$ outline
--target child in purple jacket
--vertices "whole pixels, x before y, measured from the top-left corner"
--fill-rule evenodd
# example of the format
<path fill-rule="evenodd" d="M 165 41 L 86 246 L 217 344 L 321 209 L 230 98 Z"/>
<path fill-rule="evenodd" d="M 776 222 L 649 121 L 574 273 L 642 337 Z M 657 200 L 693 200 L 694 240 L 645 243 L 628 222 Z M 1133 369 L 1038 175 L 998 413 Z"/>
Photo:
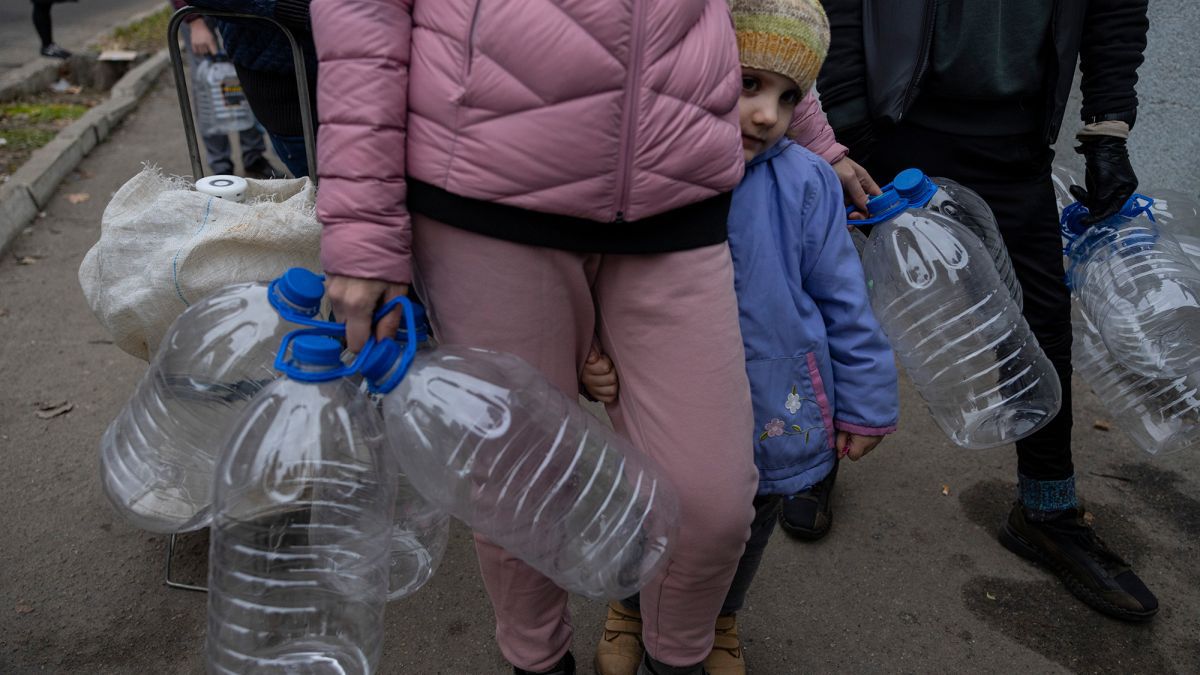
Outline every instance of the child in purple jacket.
<path fill-rule="evenodd" d="M 870 308 L 862 268 L 847 230 L 841 185 L 829 163 L 784 137 L 795 108 L 812 85 L 828 44 L 828 26 L 819 4 L 811 0 L 772 2 L 737 0 L 732 3 L 743 71 L 743 90 L 739 105 L 747 172 L 734 192 L 728 224 L 741 328 L 754 411 L 754 454 L 759 476 L 756 516 L 739 566 L 717 622 L 714 649 L 704 664 L 709 673 L 743 673 L 744 669 L 734 616 L 741 606 L 771 533 L 781 497 L 809 489 L 834 471 L 839 456 L 857 461 L 896 428 L 898 413 L 897 374 L 891 350 Z M 597 653 L 597 670 L 603 674 L 632 673 L 638 655 L 636 598 L 611 604 L 605 634 Z M 612 401 L 617 395 L 617 374 L 607 357 L 597 352 L 590 357 L 581 377 L 586 388 L 598 400 Z"/>

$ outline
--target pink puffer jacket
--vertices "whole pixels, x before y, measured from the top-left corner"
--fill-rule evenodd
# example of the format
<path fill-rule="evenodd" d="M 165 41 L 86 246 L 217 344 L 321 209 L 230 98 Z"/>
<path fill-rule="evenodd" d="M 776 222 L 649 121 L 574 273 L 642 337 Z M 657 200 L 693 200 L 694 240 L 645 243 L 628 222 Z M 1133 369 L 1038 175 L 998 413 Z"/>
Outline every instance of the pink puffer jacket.
<path fill-rule="evenodd" d="M 744 168 L 736 110 L 741 81 L 733 30 L 726 0 L 587 0 L 565 3 L 535 0 L 314 0 L 310 10 L 320 64 L 318 165 L 321 179 L 317 210 L 324 225 L 321 260 L 326 272 L 396 282 L 411 282 L 409 221 L 405 182 L 410 177 L 464 197 L 598 221 L 634 221 L 727 192 L 737 184 Z"/>

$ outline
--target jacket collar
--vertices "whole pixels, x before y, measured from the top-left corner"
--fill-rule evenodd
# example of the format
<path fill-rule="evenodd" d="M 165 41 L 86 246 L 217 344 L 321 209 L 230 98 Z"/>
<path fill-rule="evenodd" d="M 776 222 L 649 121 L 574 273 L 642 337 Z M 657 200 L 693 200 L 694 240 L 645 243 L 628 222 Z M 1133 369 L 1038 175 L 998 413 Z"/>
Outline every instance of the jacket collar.
<path fill-rule="evenodd" d="M 783 152 L 787 147 L 794 142 L 785 136 L 774 145 L 756 156 L 746 164 L 748 169 L 761 163 L 769 161 Z"/>

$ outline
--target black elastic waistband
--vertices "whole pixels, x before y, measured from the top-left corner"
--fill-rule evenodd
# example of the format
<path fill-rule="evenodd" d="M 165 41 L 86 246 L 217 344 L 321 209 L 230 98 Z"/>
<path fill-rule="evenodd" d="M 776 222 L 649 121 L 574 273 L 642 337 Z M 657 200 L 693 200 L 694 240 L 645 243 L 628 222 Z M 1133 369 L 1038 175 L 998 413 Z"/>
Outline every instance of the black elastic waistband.
<path fill-rule="evenodd" d="M 662 253 L 692 249 L 721 243 L 727 239 L 727 220 L 732 193 L 724 193 L 708 199 L 633 222 L 601 222 L 576 217 L 546 213 L 460 196 L 421 181 L 408 179 L 408 206 L 411 211 L 464 230 L 516 243 L 589 253 L 634 254 Z"/>

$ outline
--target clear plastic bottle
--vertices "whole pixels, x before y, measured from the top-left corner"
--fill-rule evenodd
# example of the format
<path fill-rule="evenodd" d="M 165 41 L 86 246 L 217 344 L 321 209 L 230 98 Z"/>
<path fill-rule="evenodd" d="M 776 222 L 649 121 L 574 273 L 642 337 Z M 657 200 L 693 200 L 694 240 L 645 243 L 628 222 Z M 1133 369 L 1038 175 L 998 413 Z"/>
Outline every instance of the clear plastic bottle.
<path fill-rule="evenodd" d="M 193 76 L 196 101 L 196 116 L 195 125 L 201 136 L 221 135 L 247 130 L 256 124 L 255 118 L 240 84 L 235 67 L 225 56 L 198 58 Z"/>
<path fill-rule="evenodd" d="M 1163 230 L 1170 233 L 1180 245 L 1193 264 L 1200 266 L 1200 196 L 1190 196 L 1180 191 L 1168 189 L 1146 190 L 1153 200 L 1150 213 Z"/>
<path fill-rule="evenodd" d="M 1057 209 L 1060 214 L 1070 205 L 1074 203 L 1075 199 L 1069 192 L 1070 187 L 1074 185 L 1084 186 L 1083 173 L 1065 165 L 1056 163 L 1052 165 L 1051 178 L 1054 189 Z"/>
<path fill-rule="evenodd" d="M 920 208 L 949 217 L 967 228 L 981 241 L 992 259 L 999 277 L 1008 289 L 1019 311 L 1023 310 L 1023 294 L 1009 255 L 993 213 L 983 198 L 973 191 L 950 179 L 937 177 L 929 178 L 920 169 L 910 168 L 898 173 L 892 184 L 897 194 L 908 202 L 910 208 Z"/>
<path fill-rule="evenodd" d="M 1106 407 L 1117 426 L 1127 433 L 1138 446 L 1153 455 L 1170 453 L 1200 442 L 1200 373 L 1173 378 L 1148 378 L 1126 368 L 1112 358 L 1095 328 L 1075 303 L 1072 314 L 1075 340 L 1073 359 L 1075 369 Z"/>
<path fill-rule="evenodd" d="M 871 201 L 871 212 L 877 216 L 863 260 L 872 307 L 900 360 L 939 426 L 958 445 L 969 448 L 985 448 L 1012 442 L 1028 436 L 1052 419 L 1061 404 L 1061 391 L 1056 372 L 1031 333 L 1026 322 L 997 273 L 992 259 L 978 238 L 957 221 L 927 210 L 905 210 L 905 202 L 894 192 L 888 191 Z"/>
<path fill-rule="evenodd" d="M 396 474 L 395 457 L 387 446 L 379 415 L 362 391 L 339 374 L 341 344 L 330 337 L 303 335 L 291 341 L 289 376 L 270 383 L 244 412 L 232 433 L 216 473 L 209 565 L 209 591 L 206 655 L 209 673 L 329 673 L 364 674 L 376 672 L 381 657 Z"/>
<path fill-rule="evenodd" d="M 417 488 L 434 505 L 450 513 L 570 591 L 598 599 L 623 598 L 640 589 L 665 564 L 678 520 L 678 499 L 656 464 L 554 387 L 529 365 L 512 355 L 453 346 L 418 352 L 404 379 L 382 399 L 387 431 L 400 455 L 402 468 Z M 363 374 L 372 382 L 383 382 L 398 368 L 397 351 L 384 341 L 363 367 Z"/>
<path fill-rule="evenodd" d="M 296 267 L 272 283 L 246 283 L 225 287 L 188 308 L 172 323 L 146 373 L 128 403 L 108 427 L 100 443 L 102 485 L 109 500 L 126 519 L 139 528 L 161 533 L 185 532 L 207 526 L 210 515 L 213 469 L 228 430 L 252 397 L 278 376 L 272 365 L 282 337 L 300 326 L 282 316 L 276 307 L 283 307 L 294 316 L 309 317 L 317 315 L 324 289 L 321 277 Z"/>
<path fill-rule="evenodd" d="M 1097 329 L 1110 354 L 1121 364 L 1142 375 L 1153 378 L 1174 378 L 1200 371 L 1200 273 L 1174 238 L 1146 215 L 1152 201 L 1141 195 L 1134 195 L 1118 214 L 1090 227 L 1081 222 L 1087 211 L 1081 204 L 1068 207 L 1063 216 L 1063 232 L 1069 238 L 1067 279 L 1086 316 Z"/>
<path fill-rule="evenodd" d="M 388 601 L 394 601 L 415 593 L 430 579 L 439 567 L 448 543 L 451 516 L 424 499 L 404 473 L 400 472 L 398 476 L 389 570 Z M 417 351 L 427 351 L 430 347 L 430 333 L 427 317 L 423 306 L 413 303 L 416 330 L 411 333 L 405 328 L 400 329 L 397 339 L 402 343 L 412 340 L 417 344 Z M 399 358 L 400 346 L 393 342 L 391 346 L 382 349 L 393 350 L 385 359 Z"/>

